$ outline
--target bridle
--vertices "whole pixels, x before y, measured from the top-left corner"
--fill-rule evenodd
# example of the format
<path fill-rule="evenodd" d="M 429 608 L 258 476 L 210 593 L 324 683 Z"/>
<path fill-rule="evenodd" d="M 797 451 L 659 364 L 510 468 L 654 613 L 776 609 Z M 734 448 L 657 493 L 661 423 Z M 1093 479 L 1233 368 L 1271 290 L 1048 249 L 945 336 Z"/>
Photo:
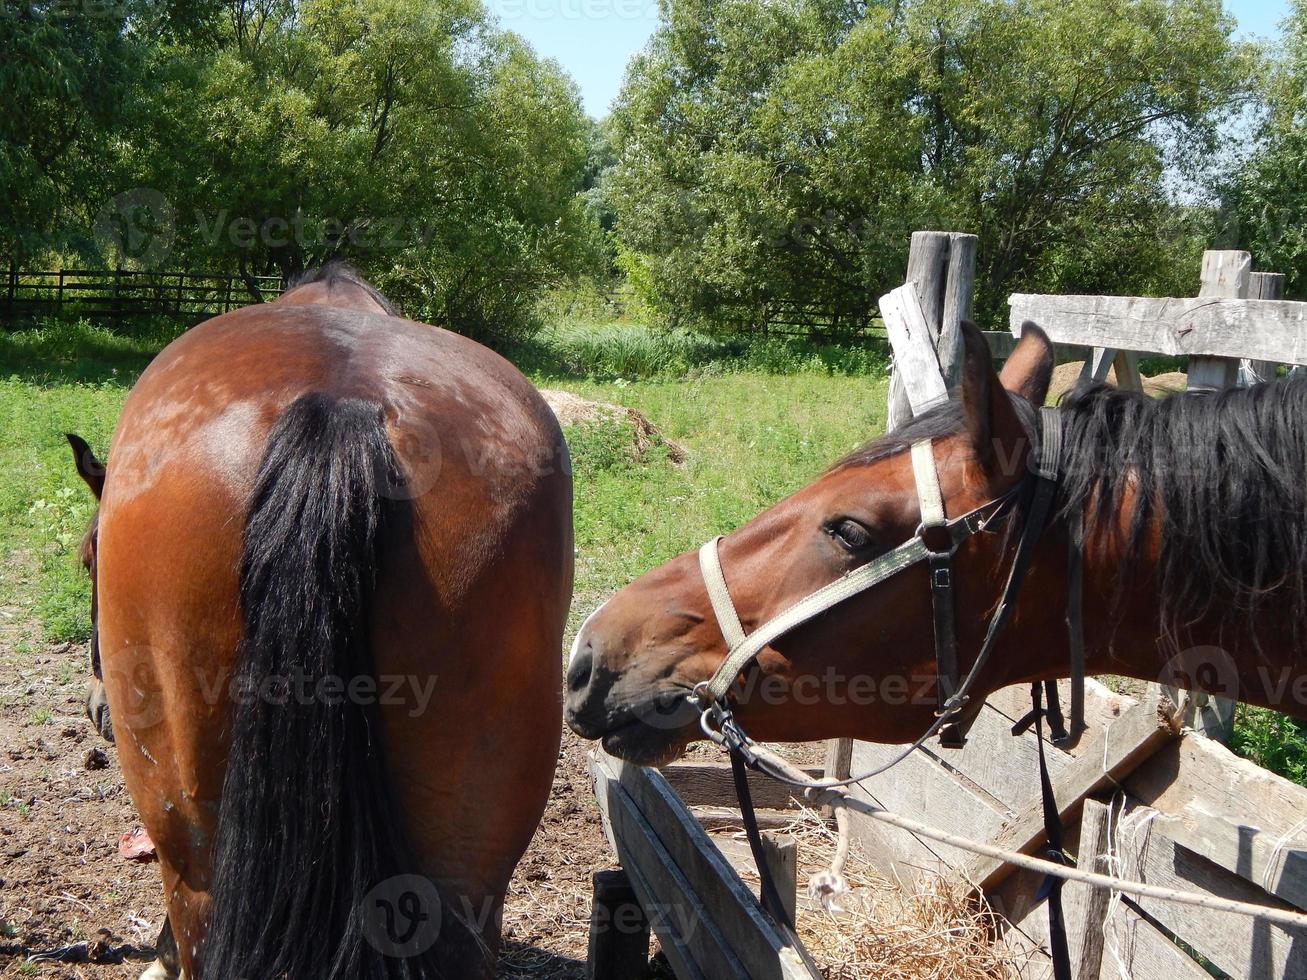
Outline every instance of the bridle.
<path fill-rule="evenodd" d="M 699 549 L 699 564 L 711 604 L 729 653 L 710 679 L 697 685 L 689 698 L 701 712 L 700 725 L 706 736 L 729 749 L 746 828 L 763 883 L 764 906 L 788 930 L 794 925 L 783 912 L 765 865 L 744 769 L 749 766 L 795 787 L 838 786 L 853 784 L 887 771 L 938 734 L 944 747 L 960 747 L 976 711 L 968 711 L 971 693 L 1010 615 L 1036 548 L 1053 517 L 1062 444 L 1062 421 L 1057 409 L 1041 408 L 1038 413 L 1039 451 L 1034 463 L 1033 488 L 1001 597 L 989 621 L 983 642 L 966 676 L 960 680 L 956 632 L 953 558 L 966 542 L 1010 515 L 1027 481 L 975 509 L 953 519 L 946 517 L 931 440 L 914 441 L 910 450 L 921 520 L 914 537 L 869 562 L 816 590 L 746 634 L 726 583 L 718 552 L 720 537 L 708 541 Z M 840 780 L 806 783 L 780 774 L 750 749 L 753 743 L 734 717 L 727 696 L 738 675 L 774 640 L 851 598 L 924 561 L 927 565 L 931 598 L 938 695 L 935 720 L 917 740 L 879 768 Z M 1069 732 L 1064 728 L 1053 682 L 1032 685 L 1033 711 L 1012 730 L 1018 734 L 1047 716 L 1054 741 L 1071 741 L 1083 730 L 1084 647 L 1080 610 L 1080 530 L 1077 522 L 1070 530 L 1068 615 L 1072 687 Z M 1046 769 L 1040 740 L 1041 787 L 1049 847 L 1061 861 L 1061 826 Z M 1055 888 L 1049 895 L 1056 969 L 1059 978 L 1070 975 L 1060 917 Z"/>

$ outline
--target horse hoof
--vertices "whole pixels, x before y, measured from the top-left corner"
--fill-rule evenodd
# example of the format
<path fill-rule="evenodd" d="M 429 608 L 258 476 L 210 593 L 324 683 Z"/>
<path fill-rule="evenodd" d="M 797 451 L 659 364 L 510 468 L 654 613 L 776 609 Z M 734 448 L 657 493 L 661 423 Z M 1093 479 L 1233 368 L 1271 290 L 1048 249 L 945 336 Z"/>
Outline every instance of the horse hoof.
<path fill-rule="evenodd" d="M 165 966 L 161 960 L 156 960 L 140 975 L 139 980 L 185 980 L 180 974 L 173 973 Z"/>

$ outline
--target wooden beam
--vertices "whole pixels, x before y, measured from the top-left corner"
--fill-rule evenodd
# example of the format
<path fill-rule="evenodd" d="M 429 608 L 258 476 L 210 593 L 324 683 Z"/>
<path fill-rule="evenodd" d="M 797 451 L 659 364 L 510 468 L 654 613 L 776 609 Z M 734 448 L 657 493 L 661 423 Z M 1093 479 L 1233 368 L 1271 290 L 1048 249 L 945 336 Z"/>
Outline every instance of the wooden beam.
<path fill-rule="evenodd" d="M 686 806 L 711 806 L 732 805 L 736 798 L 732 771 L 729 763 L 703 762 L 676 762 L 663 767 L 662 775 Z M 802 792 L 751 770 L 748 777 L 755 808 L 780 810 L 797 808 L 796 796 L 802 797 Z M 805 768 L 805 772 L 810 778 L 819 779 L 825 775 L 822 768 Z"/>
<path fill-rule="evenodd" d="M 1193 299 L 1015 294 L 1010 297 L 1010 323 L 1015 337 L 1025 319 L 1035 321 L 1056 344 L 1078 344 L 1176 356 L 1206 355 L 1255 358 L 1295 364 L 1307 363 L 1307 303 L 1238 299 Z"/>
<path fill-rule="evenodd" d="M 1247 299 L 1251 270 L 1251 256 L 1248 252 L 1209 250 L 1203 254 L 1199 298 Z M 1219 390 L 1236 384 L 1239 359 L 1234 357 L 1216 357 L 1195 355 L 1190 357 L 1188 368 L 1188 388 L 1193 389 Z"/>
<path fill-rule="evenodd" d="M 1174 707 L 1153 685 L 1140 702 L 1126 711 L 1116 723 L 1107 728 L 1082 737 L 1085 749 L 1053 782 L 1062 821 L 1077 813 L 1083 800 L 1088 796 L 1123 778 L 1164 744 L 1179 736 Z M 991 838 L 991 843 L 1008 850 L 1031 854 L 1045 842 L 1043 815 L 1039 807 L 1031 807 L 1010 822 Z M 970 859 L 966 876 L 984 890 L 991 888 L 1014 869 L 996 858 L 979 857 Z"/>
<path fill-rule="evenodd" d="M 612 847 L 635 888 L 664 949 L 680 977 L 721 977 L 730 980 L 750 980 L 751 975 L 732 951 L 716 921 L 717 907 L 709 911 L 702 896 L 671 854 L 658 832 L 616 778 L 591 766 L 596 779 L 596 797 Z"/>
<path fill-rule="evenodd" d="M 962 351 L 960 325 L 962 320 L 970 319 L 972 312 L 976 259 L 979 239 L 977 235 L 951 232 L 949 236 L 948 259 L 938 340 L 936 347 L 943 376 L 947 387 L 954 387 L 959 383 L 962 363 Z"/>
<path fill-rule="evenodd" d="M 1102 969 L 1104 934 L 1104 925 L 1111 900 L 1110 892 L 1069 881 L 1063 888 L 1064 920 L 1068 927 L 1068 943 L 1073 975 L 1078 978 L 1099 978 Z M 1108 806 L 1089 798 L 1083 805 L 1076 865 L 1079 869 L 1099 873 L 1114 873 L 1107 859 L 1110 854 L 1110 823 Z"/>

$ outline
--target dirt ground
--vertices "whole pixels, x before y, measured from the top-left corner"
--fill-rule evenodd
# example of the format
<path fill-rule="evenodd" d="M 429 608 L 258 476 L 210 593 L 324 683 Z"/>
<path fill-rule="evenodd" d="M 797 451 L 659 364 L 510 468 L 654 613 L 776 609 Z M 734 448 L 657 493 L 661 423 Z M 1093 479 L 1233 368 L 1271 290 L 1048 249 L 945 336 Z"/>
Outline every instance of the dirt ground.
<path fill-rule="evenodd" d="M 118 856 L 118 837 L 140 825 L 118 769 L 115 747 L 102 741 L 83 714 L 82 699 L 87 668 L 86 650 L 80 645 L 48 645 L 31 640 L 32 630 L 22 626 L 24 609 L 0 608 L 0 977 L 85 978 L 135 978 L 153 957 L 152 945 L 164 916 L 157 865 L 134 863 Z M 500 977 L 583 978 L 589 915 L 591 871 L 613 866 L 586 772 L 584 743 L 566 731 L 546 815 L 513 881 L 507 903 Z"/>

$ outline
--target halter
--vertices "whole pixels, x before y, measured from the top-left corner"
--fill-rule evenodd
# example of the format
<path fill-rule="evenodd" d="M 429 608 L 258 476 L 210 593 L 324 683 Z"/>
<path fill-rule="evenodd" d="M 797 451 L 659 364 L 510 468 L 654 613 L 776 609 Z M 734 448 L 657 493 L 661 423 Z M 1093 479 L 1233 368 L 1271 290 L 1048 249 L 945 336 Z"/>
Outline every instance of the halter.
<path fill-rule="evenodd" d="M 912 539 L 810 594 L 746 635 L 727 588 L 718 553 L 719 537 L 707 542 L 699 551 L 700 566 L 712 607 L 730 651 L 711 679 L 696 686 L 690 698 L 702 710 L 700 725 L 707 736 L 728 749 L 746 833 L 760 876 L 763 905 L 803 954 L 766 864 L 745 770 L 749 766 L 794 787 L 806 789 L 850 785 L 887 771 L 939 733 L 943 746 L 960 747 L 975 712 L 965 713 L 973 687 L 1009 617 L 1035 549 L 1051 519 L 1062 443 L 1061 419 L 1056 409 L 1039 409 L 1040 448 L 1032 494 L 1001 598 L 991 617 L 981 647 L 966 677 L 958 684 L 952 557 L 962 544 L 1006 514 L 1023 483 L 978 508 L 951 520 L 946 518 L 931 441 L 913 442 L 910 453 L 922 521 Z M 754 744 L 735 719 L 725 696 L 737 676 L 771 641 L 850 598 L 923 561 L 927 562 L 932 604 L 938 695 L 936 719 L 916 741 L 875 770 L 841 780 L 803 781 L 784 774 L 753 750 Z M 1054 682 L 1031 684 L 1032 711 L 1012 728 L 1015 735 L 1034 724 L 1039 751 L 1040 791 L 1049 859 L 1064 863 L 1061 822 L 1044 755 L 1041 720 L 1047 717 L 1054 741 L 1069 742 L 1083 731 L 1084 654 L 1081 603 L 1080 521 L 1070 520 L 1067 618 L 1071 681 L 1071 733 L 1064 730 Z M 1071 980 L 1069 949 L 1060 900 L 1061 879 L 1050 877 L 1046 883 L 1054 973 L 1057 980 Z"/>
<path fill-rule="evenodd" d="M 729 728 L 741 733 L 731 716 L 725 697 L 740 672 L 771 642 L 828 610 L 923 561 L 927 563 L 932 606 L 938 694 L 936 722 L 911 748 L 915 749 L 939 732 L 946 747 L 963 745 L 965 722 L 962 716 L 970 700 L 970 692 L 1007 620 L 1035 547 L 1049 521 L 1058 477 L 1057 470 L 1061 449 L 1061 421 L 1056 409 L 1039 410 L 1040 452 L 1035 473 L 1035 489 L 1001 599 L 989 623 L 984 642 L 969 672 L 959 684 L 952 559 L 961 545 L 1008 514 L 1023 484 L 1019 484 L 1000 496 L 954 519 L 946 518 L 931 440 L 913 442 L 910 453 L 922 521 L 912 539 L 807 595 L 746 635 L 726 584 L 719 557 L 720 536 L 707 542 L 699 550 L 699 565 L 713 610 L 730 651 L 711 678 L 695 687 L 693 698 L 703 713 L 702 727 L 718 743 Z M 1083 661 L 1080 644 L 1072 639 L 1072 728 L 1078 732 L 1081 726 Z"/>

